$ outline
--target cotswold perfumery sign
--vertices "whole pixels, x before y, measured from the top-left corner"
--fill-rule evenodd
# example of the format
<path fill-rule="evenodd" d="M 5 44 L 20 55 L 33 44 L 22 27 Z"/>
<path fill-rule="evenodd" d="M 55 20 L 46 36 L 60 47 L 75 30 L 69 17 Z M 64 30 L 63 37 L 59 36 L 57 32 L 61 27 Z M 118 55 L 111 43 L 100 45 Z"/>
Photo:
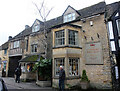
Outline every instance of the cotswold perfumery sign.
<path fill-rule="evenodd" d="M 100 42 L 89 42 L 91 43 L 86 43 L 85 46 L 85 52 L 86 64 L 103 64 L 103 60 L 102 51 L 102 47 Z"/>

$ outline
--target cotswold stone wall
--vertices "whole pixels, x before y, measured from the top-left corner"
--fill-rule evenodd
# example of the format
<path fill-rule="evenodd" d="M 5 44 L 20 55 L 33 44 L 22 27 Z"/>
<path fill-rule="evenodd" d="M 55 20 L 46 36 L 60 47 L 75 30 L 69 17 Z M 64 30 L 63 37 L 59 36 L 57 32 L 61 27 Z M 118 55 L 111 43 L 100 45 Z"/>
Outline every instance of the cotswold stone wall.
<path fill-rule="evenodd" d="M 87 18 L 86 17 L 85 22 L 80 21 L 73 24 L 77 24 L 82 25 L 82 39 L 83 37 L 82 42 L 82 59 L 80 70 L 81 68 L 81 73 L 82 75 L 82 70 L 85 69 L 86 69 L 87 74 L 89 79 L 90 79 L 90 82 L 91 86 L 99 88 L 112 88 L 111 69 L 110 61 L 109 48 L 109 43 L 107 34 L 107 30 L 104 20 L 104 15 L 97 15 L 97 16 L 89 18 Z M 95 42 L 97 42 L 101 43 L 102 53 L 101 51 L 102 55 L 102 61 L 104 61 L 100 64 L 92 64 L 92 63 L 88 65 L 86 64 L 86 60 L 87 62 L 85 55 L 86 57 L 86 48 L 85 44 L 87 43 L 91 43 L 91 44 Z M 90 22 L 92 22 L 92 25 L 90 25 Z M 84 29 L 84 33 L 83 31 Z"/>

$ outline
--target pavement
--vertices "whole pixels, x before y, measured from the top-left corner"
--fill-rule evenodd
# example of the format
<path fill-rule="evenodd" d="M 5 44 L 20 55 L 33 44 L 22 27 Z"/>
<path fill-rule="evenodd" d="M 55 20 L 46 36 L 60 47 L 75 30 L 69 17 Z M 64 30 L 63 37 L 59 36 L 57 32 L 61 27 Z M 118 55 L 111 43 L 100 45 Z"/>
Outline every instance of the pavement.
<path fill-rule="evenodd" d="M 51 88 L 53 87 L 41 87 L 35 84 L 37 83 L 33 82 L 24 82 L 16 83 L 14 78 L 8 77 L 2 77 L 7 87 L 8 91 L 20 91 L 18 90 L 23 91 L 35 91 L 33 90 L 37 91 L 35 90 L 42 91 L 55 91 L 55 90 Z"/>

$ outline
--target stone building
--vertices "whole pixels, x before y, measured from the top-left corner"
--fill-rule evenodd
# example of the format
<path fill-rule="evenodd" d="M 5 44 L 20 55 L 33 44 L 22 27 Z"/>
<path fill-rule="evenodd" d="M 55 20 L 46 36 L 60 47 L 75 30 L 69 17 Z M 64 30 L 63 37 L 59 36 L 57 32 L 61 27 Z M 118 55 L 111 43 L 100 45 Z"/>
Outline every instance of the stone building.
<path fill-rule="evenodd" d="M 85 69 L 87 73 L 88 77 L 90 81 L 90 85 L 97 88 L 104 89 L 111 89 L 112 87 L 111 61 L 111 55 L 115 54 L 119 62 L 119 36 L 115 37 L 118 33 L 117 30 L 119 30 L 119 2 L 108 5 L 107 6 L 105 2 L 101 2 L 99 3 L 86 8 L 79 10 L 75 10 L 72 6 L 68 6 L 64 13 L 62 14 L 63 15 L 45 22 L 45 28 L 48 36 L 47 37 L 47 59 L 53 59 L 52 64 L 52 87 L 58 87 L 58 83 L 59 65 L 63 65 L 64 68 L 66 73 L 66 79 L 65 83 L 66 88 L 79 84 L 81 79 L 82 71 Z M 22 74 L 21 78 L 25 79 L 35 79 L 36 77 L 36 73 L 34 73 L 30 72 L 30 68 L 33 67 L 34 63 L 38 61 L 39 61 L 40 56 L 46 57 L 45 56 L 44 41 L 44 26 L 43 28 L 44 23 L 38 19 L 37 18 L 31 27 L 27 26 L 24 30 L 10 40 L 9 41 L 8 51 L 9 53 L 9 59 L 8 76 L 14 76 L 14 71 L 15 69 L 18 65 L 20 62 L 22 70 Z M 109 38 L 112 36 L 113 38 L 113 35 L 109 34 L 108 31 L 110 29 L 109 25 L 111 21 L 114 26 L 114 39 Z M 114 50 L 116 49 L 117 51 Z"/>
<path fill-rule="evenodd" d="M 8 42 L 5 43 L 1 45 L 0 54 L 0 70 L 1 72 L 3 68 L 5 72 L 6 73 L 5 76 L 7 76 L 8 70 L 8 63 L 9 59 L 8 54 Z"/>
<path fill-rule="evenodd" d="M 19 62 L 17 61 L 21 60 L 24 54 L 23 55 L 24 52 L 25 44 L 24 40 L 27 35 L 28 37 L 31 32 L 31 27 L 27 26 L 26 25 L 25 29 L 14 37 L 9 40 L 9 50 L 8 48 L 9 52 L 9 56 L 8 54 L 9 58 L 9 62 L 8 66 L 9 64 L 8 71 L 8 76 L 10 77 L 14 77 L 14 74 L 15 70 L 19 64 Z"/>
<path fill-rule="evenodd" d="M 110 58 L 109 43 L 108 39 L 107 28 L 104 19 L 104 14 L 106 9 L 106 5 L 105 2 L 101 2 L 97 4 L 77 11 L 71 7 L 69 5 L 68 7 L 65 11 L 62 16 L 63 18 L 63 23 L 59 25 L 52 27 L 53 39 L 53 87 L 58 87 L 58 82 L 59 66 L 62 65 L 64 67 L 66 74 L 66 88 L 68 88 L 67 86 L 72 86 L 76 85 L 80 83 L 80 79 L 82 74 L 82 71 L 85 69 L 87 73 L 88 77 L 90 81 L 90 85 L 93 87 L 100 88 L 105 89 L 103 88 L 111 89 L 112 87 L 111 81 L 112 83 L 111 74 L 111 65 Z"/>

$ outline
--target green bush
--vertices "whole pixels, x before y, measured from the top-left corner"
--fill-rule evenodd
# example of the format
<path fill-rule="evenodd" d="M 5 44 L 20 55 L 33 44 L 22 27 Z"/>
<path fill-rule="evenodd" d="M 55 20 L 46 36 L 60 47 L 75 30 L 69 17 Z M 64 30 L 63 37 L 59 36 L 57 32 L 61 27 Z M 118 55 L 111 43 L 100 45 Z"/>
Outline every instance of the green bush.
<path fill-rule="evenodd" d="M 32 71 L 38 71 L 38 76 L 42 77 L 44 80 L 51 80 L 52 72 L 52 61 L 50 60 L 41 58 L 40 61 L 36 62 L 34 66 Z"/>
<path fill-rule="evenodd" d="M 81 81 L 88 81 L 89 82 L 88 76 L 86 74 L 86 70 L 83 70 L 82 73 Z"/>

